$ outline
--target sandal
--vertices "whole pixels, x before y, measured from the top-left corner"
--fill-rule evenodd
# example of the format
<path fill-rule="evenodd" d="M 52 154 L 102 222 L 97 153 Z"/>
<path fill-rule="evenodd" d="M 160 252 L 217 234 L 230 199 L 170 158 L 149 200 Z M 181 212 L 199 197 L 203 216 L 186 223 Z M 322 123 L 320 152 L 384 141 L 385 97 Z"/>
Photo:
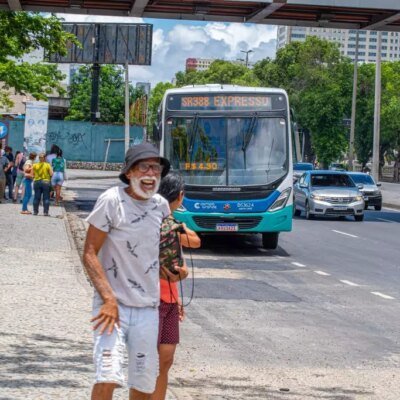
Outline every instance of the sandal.
<path fill-rule="evenodd" d="M 21 211 L 21 214 L 28 215 L 33 214 L 29 211 Z"/>

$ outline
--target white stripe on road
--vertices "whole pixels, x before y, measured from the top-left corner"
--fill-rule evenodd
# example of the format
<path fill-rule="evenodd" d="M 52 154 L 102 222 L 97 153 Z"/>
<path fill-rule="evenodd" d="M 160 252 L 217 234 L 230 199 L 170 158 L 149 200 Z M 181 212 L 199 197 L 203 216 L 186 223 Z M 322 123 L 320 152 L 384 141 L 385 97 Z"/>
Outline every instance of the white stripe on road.
<path fill-rule="evenodd" d="M 385 299 L 394 300 L 394 297 L 389 296 L 381 293 L 379 292 L 370 292 L 373 294 L 377 296 L 381 297 Z"/>
<path fill-rule="evenodd" d="M 302 268 L 306 267 L 306 265 L 296 262 L 292 262 L 291 264 L 298 267 L 302 267 Z"/>
<path fill-rule="evenodd" d="M 354 235 L 344 232 L 336 230 L 332 230 L 333 232 L 347 236 L 355 238 L 358 238 L 358 236 Z"/>
<path fill-rule="evenodd" d="M 376 219 L 384 222 L 394 223 L 395 221 L 382 218 L 378 218 Z"/>
<path fill-rule="evenodd" d="M 330 276 L 330 274 L 323 271 L 313 271 L 317 274 L 323 276 Z"/>
<path fill-rule="evenodd" d="M 350 286 L 352 286 L 356 287 L 360 286 L 360 285 L 350 281 L 346 280 L 341 280 L 339 281 Z"/>

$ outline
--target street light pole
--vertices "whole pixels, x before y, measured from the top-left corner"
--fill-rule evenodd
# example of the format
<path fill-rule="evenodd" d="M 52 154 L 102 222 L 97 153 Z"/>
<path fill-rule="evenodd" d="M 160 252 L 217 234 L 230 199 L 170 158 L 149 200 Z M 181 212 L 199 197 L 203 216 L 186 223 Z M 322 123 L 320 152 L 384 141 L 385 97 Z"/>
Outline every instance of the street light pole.
<path fill-rule="evenodd" d="M 359 36 L 359 31 L 357 31 L 356 36 L 356 45 L 355 52 L 354 67 L 353 82 L 352 105 L 351 121 L 350 136 L 349 151 L 348 160 L 349 170 L 353 172 L 354 150 L 355 124 L 356 114 L 356 105 L 357 91 L 358 69 L 358 58 Z"/>
<path fill-rule="evenodd" d="M 130 144 L 130 131 L 129 110 L 129 67 L 128 62 L 126 62 L 125 67 L 125 147 L 125 154 L 129 148 Z"/>
<path fill-rule="evenodd" d="M 376 60 L 375 83 L 375 93 L 374 116 L 374 123 L 373 146 L 372 171 L 373 178 L 377 181 L 379 180 L 379 152 L 380 144 L 379 146 L 380 138 L 380 121 L 381 99 L 381 48 L 382 34 L 379 30 L 377 33 L 377 56 Z"/>
<path fill-rule="evenodd" d="M 246 59 L 245 64 L 247 68 L 248 66 L 249 62 L 248 64 L 249 53 L 253 52 L 253 50 L 249 50 L 245 51 L 246 50 L 239 50 L 242 52 L 246 54 L 246 58 L 245 61 Z"/>

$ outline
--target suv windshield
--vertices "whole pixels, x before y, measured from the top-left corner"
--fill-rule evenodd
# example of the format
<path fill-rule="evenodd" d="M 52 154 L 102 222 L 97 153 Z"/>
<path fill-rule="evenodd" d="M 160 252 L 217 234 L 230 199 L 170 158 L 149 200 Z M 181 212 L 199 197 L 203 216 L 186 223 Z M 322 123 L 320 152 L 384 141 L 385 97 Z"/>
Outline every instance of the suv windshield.
<path fill-rule="evenodd" d="M 285 118 L 275 117 L 271 118 L 250 116 L 246 117 L 203 117 L 198 115 L 194 117 L 176 117 L 168 118 L 166 122 L 165 149 L 165 155 L 170 161 L 173 168 L 181 170 L 185 178 L 186 185 L 263 185 L 273 182 L 287 174 L 288 170 L 287 133 L 287 126 Z"/>
<path fill-rule="evenodd" d="M 328 187 L 355 187 L 355 185 L 348 175 L 344 174 L 311 174 L 311 186 Z"/>
<path fill-rule="evenodd" d="M 353 174 L 355 175 L 351 175 L 351 178 L 355 183 L 360 184 L 373 185 L 375 184 L 371 176 L 362 174 Z"/>

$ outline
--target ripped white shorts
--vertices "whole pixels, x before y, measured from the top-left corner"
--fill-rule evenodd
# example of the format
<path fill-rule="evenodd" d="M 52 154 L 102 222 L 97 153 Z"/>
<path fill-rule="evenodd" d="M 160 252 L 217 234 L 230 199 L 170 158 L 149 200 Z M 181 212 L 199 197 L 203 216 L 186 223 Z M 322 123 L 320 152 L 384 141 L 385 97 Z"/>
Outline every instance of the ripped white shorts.
<path fill-rule="evenodd" d="M 120 386 L 125 386 L 125 380 L 123 370 L 125 356 L 127 353 L 128 359 L 128 386 L 140 392 L 147 393 L 153 393 L 155 389 L 156 381 L 159 374 L 159 358 L 157 346 L 159 318 L 158 308 L 145 307 L 141 308 L 129 307 L 119 304 L 119 309 L 120 329 L 116 325 L 111 335 L 107 335 L 107 331 L 100 336 L 98 328 L 94 333 L 94 361 L 96 374 L 95 383 L 114 383 Z M 97 315 L 101 305 L 102 304 L 93 306 L 93 316 Z"/>

